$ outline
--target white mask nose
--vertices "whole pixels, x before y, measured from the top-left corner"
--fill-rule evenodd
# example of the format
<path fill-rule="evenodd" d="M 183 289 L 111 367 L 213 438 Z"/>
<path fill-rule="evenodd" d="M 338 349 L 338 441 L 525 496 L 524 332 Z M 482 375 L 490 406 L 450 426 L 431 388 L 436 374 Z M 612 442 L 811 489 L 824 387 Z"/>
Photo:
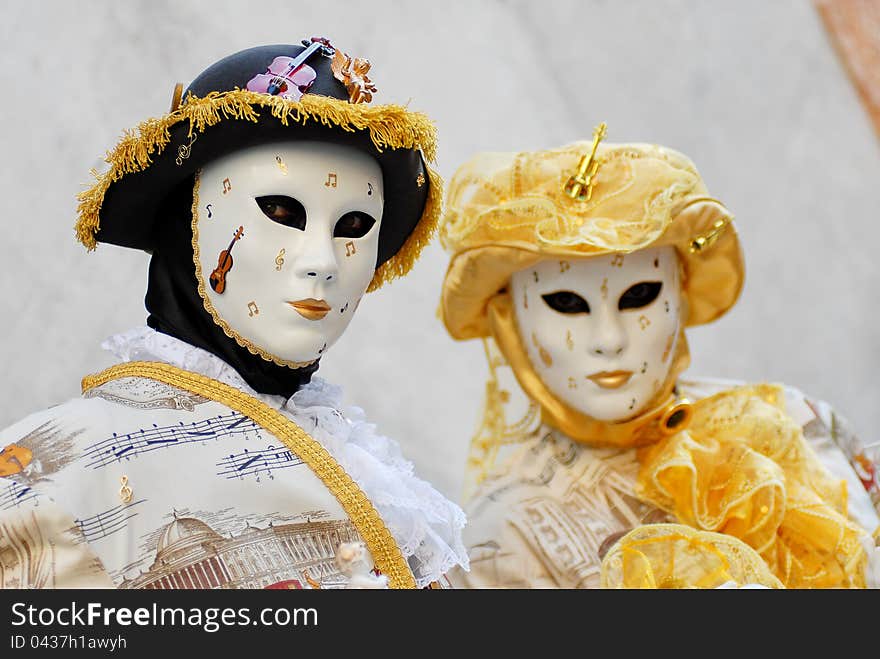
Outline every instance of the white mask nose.
<path fill-rule="evenodd" d="M 628 345 L 627 335 L 620 321 L 614 313 L 607 313 L 598 323 L 588 349 L 590 354 L 607 358 L 615 358 L 623 354 Z"/>
<path fill-rule="evenodd" d="M 338 265 L 333 248 L 332 240 L 313 241 L 297 260 L 294 271 L 298 278 L 324 283 L 329 283 L 338 279 Z"/>

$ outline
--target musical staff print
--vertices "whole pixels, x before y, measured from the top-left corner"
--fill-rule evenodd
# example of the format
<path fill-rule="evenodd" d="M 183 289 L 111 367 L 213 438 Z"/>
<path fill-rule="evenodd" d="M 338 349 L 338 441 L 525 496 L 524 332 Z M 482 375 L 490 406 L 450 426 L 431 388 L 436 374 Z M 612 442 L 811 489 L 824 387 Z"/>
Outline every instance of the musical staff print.
<path fill-rule="evenodd" d="M 273 470 L 277 470 L 297 466 L 303 463 L 302 459 L 283 446 L 277 447 L 270 445 L 264 449 L 250 450 L 246 448 L 242 451 L 228 455 L 216 464 L 218 470 L 217 475 L 229 480 L 238 478 L 240 480 L 253 476 L 258 484 L 262 481 L 262 475 L 274 481 Z"/>
<path fill-rule="evenodd" d="M 0 496 L 0 510 L 6 510 L 19 506 L 23 503 L 36 499 L 42 496 L 28 485 L 23 485 L 13 481 L 8 485 L 4 487 Z M 33 505 L 37 505 L 36 501 Z"/>
<path fill-rule="evenodd" d="M 129 519 L 137 516 L 138 512 L 131 512 L 132 508 L 146 501 L 145 498 L 140 500 L 120 505 L 82 520 L 76 518 L 75 522 L 88 542 L 92 542 L 109 536 L 125 527 Z"/>
<path fill-rule="evenodd" d="M 254 421 L 236 411 L 226 415 L 221 415 L 200 421 L 187 424 L 180 422 L 176 425 L 160 427 L 155 424 L 149 429 L 143 429 L 127 434 L 114 433 L 111 437 L 86 447 L 81 457 L 85 462 L 84 466 L 98 469 L 154 451 L 170 447 L 215 441 L 239 436 L 245 440 L 262 439 L 261 430 Z"/>

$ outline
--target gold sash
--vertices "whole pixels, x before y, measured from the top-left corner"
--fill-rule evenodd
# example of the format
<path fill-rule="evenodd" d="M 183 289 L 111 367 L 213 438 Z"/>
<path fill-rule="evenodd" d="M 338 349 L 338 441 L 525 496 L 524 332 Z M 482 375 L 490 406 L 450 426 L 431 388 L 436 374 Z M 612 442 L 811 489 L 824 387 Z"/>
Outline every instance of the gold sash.
<path fill-rule="evenodd" d="M 334 495 L 350 518 L 373 556 L 377 568 L 387 577 L 391 588 L 416 588 L 415 579 L 395 540 L 369 499 L 324 447 L 290 419 L 268 405 L 235 388 L 210 378 L 158 362 L 130 362 L 110 367 L 98 374 L 84 377 L 82 381 L 83 392 L 112 380 L 128 377 L 142 377 L 165 383 L 221 403 L 246 416 L 280 440 L 283 444 L 303 460 Z"/>

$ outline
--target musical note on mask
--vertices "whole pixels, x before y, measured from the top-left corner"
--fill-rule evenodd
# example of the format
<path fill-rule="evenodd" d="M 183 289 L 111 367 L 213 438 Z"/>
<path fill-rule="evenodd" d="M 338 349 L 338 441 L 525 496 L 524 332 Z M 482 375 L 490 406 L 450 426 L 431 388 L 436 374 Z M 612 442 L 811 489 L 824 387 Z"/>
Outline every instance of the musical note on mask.
<path fill-rule="evenodd" d="M 665 364 L 671 352 L 676 335 L 674 332 L 668 338 L 662 357 L 662 362 Z M 644 368 L 642 372 L 644 373 Z"/>
<path fill-rule="evenodd" d="M 651 324 L 650 321 L 645 315 L 641 315 L 638 320 L 641 328 L 643 330 L 645 329 Z"/>
<path fill-rule="evenodd" d="M 340 313 L 346 313 L 344 312 L 348 309 L 349 303 L 347 302 L 344 307 L 340 310 Z"/>
<path fill-rule="evenodd" d="M 222 181 L 223 189 L 222 193 L 227 194 L 231 189 L 231 183 L 229 178 L 227 177 Z"/>
<path fill-rule="evenodd" d="M 570 263 L 566 261 L 560 261 L 560 273 L 563 273 L 570 269 Z"/>
<path fill-rule="evenodd" d="M 276 265 L 275 270 L 280 271 L 284 264 L 284 260 L 285 250 L 286 249 L 282 248 L 279 253 L 276 257 L 275 262 Z"/>
<path fill-rule="evenodd" d="M 276 155 L 275 159 L 279 169 L 283 175 L 287 176 L 288 172 L 288 168 L 286 164 L 280 155 Z"/>
<path fill-rule="evenodd" d="M 371 183 L 368 183 L 368 195 L 371 196 L 373 192 L 373 188 Z"/>
<path fill-rule="evenodd" d="M 356 247 L 353 241 L 349 241 L 345 244 L 346 252 L 346 256 L 348 257 L 356 253 Z"/>
<path fill-rule="evenodd" d="M 206 207 L 207 213 L 207 217 L 208 219 L 212 218 L 212 204 L 207 204 Z"/>
<path fill-rule="evenodd" d="M 337 186 L 338 178 L 336 173 L 330 172 L 328 175 L 327 181 L 324 183 L 325 187 L 329 187 L 336 188 Z"/>
<path fill-rule="evenodd" d="M 616 254 L 613 258 L 611 264 L 614 267 L 622 267 L 624 262 L 624 256 L 621 254 Z"/>
<path fill-rule="evenodd" d="M 248 303 L 249 315 L 251 317 L 252 317 L 259 314 L 259 310 L 256 303 L 252 301 Z"/>

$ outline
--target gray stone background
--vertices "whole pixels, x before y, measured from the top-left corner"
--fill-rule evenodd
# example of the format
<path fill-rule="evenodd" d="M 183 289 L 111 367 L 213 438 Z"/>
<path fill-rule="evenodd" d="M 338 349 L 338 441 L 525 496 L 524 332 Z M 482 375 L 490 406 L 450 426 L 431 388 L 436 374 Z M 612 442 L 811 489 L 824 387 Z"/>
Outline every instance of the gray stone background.
<path fill-rule="evenodd" d="M 0 346 L 0 426 L 78 394 L 80 377 L 112 363 L 97 345 L 107 335 L 143 323 L 147 256 L 107 245 L 88 255 L 74 240 L 75 194 L 89 182 L 88 172 L 125 129 L 167 110 L 174 82 L 187 82 L 218 58 L 245 47 L 324 34 L 349 53 L 370 58 L 381 102 L 406 102 L 436 118 L 440 136 L 439 171 L 446 177 L 475 151 L 542 149 L 589 137 L 594 124 L 607 120 L 610 140 L 657 142 L 681 150 L 695 160 L 712 192 L 735 212 L 746 255 L 748 280 L 739 305 L 719 322 L 691 331 L 692 374 L 786 382 L 834 403 L 868 441 L 878 441 L 880 342 L 878 336 L 880 153 L 878 142 L 811 3 L 806 0 L 566 1 L 342 2 L 182 0 L 3 2 L 0 25 L 3 59 L 0 69 L 3 226 L 0 273 L 3 342 Z M 347 399 L 363 407 L 383 432 L 399 440 L 421 474 L 454 499 L 459 496 L 466 446 L 478 420 L 486 370 L 479 342 L 453 343 L 434 315 L 447 257 L 437 244 L 428 249 L 410 277 L 366 298 L 348 332 L 323 360 L 320 375 L 345 386 Z"/>

